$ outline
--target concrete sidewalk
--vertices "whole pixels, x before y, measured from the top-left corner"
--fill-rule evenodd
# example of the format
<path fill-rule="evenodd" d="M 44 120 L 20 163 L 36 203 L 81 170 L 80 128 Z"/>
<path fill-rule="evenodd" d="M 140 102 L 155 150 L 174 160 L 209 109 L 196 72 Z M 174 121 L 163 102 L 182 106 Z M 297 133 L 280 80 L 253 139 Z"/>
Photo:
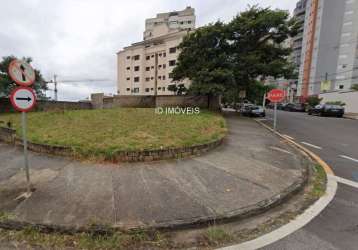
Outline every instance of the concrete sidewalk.
<path fill-rule="evenodd" d="M 77 162 L 57 157 L 46 156 L 30 153 L 31 174 L 36 190 L 29 199 L 16 202 L 15 198 L 25 190 L 25 175 L 23 169 L 23 157 L 21 151 L 11 146 L 0 144 L 0 211 L 5 211 L 15 215 L 15 220 L 25 222 L 66 227 L 84 227 L 90 224 L 104 224 L 126 229 L 141 227 L 171 227 L 218 219 L 228 218 L 262 210 L 279 201 L 302 185 L 305 178 L 305 170 L 309 162 L 296 151 L 254 121 L 234 115 L 226 115 L 229 128 L 229 133 L 224 144 L 215 150 L 205 155 L 189 159 L 144 163 L 128 163 L 119 165 L 105 165 Z"/>

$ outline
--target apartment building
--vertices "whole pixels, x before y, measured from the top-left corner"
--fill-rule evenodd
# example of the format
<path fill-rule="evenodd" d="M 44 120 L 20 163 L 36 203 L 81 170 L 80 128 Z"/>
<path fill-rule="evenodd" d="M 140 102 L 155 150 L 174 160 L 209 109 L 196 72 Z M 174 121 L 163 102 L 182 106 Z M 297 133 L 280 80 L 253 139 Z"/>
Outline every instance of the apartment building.
<path fill-rule="evenodd" d="M 340 41 L 338 46 L 338 59 L 337 68 L 335 76 L 335 81 L 334 90 L 349 90 L 351 86 L 358 83 L 358 0 L 346 0 L 345 5 L 341 30 L 341 34 Z"/>
<path fill-rule="evenodd" d="M 350 88 L 354 74 L 356 61 L 357 49 L 357 27 L 358 23 L 357 8 L 358 0 L 307 0 L 306 7 L 302 47 L 297 94 L 303 100 L 312 95 L 317 95 L 323 91 L 342 90 Z M 345 70 L 352 70 L 347 74 L 342 72 Z"/>
<path fill-rule="evenodd" d="M 305 19 L 306 8 L 307 2 L 309 0 L 301 0 L 297 2 L 296 7 L 294 11 L 294 16 L 300 24 L 300 28 L 297 35 L 296 36 L 292 38 L 292 49 L 293 47 L 292 60 L 293 62 L 296 66 L 298 71 L 301 63 L 301 56 L 303 40 L 304 27 Z"/>
<path fill-rule="evenodd" d="M 146 20 L 144 35 L 144 40 L 127 47 L 117 53 L 118 75 L 118 95 L 173 95 L 174 93 L 167 88 L 174 84 L 184 84 L 184 86 L 189 87 L 191 81 L 187 80 L 180 82 L 174 82 L 171 76 L 171 73 L 176 64 L 177 58 L 179 54 L 178 46 L 181 42 L 184 36 L 188 34 L 191 30 L 195 29 L 195 13 L 193 8 L 189 7 L 181 11 L 177 11 L 157 14 L 156 18 L 151 18 Z"/>

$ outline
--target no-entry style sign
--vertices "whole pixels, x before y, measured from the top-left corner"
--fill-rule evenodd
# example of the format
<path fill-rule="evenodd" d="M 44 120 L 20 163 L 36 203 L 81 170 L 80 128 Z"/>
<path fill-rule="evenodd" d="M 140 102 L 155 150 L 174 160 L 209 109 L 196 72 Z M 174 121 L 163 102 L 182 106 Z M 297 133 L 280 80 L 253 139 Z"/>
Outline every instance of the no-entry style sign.
<path fill-rule="evenodd" d="M 34 83 L 35 79 L 35 72 L 31 65 L 23 61 L 16 59 L 10 63 L 9 68 L 9 75 L 14 82 L 21 86 L 26 86 L 24 87 L 30 86 Z"/>
<path fill-rule="evenodd" d="M 25 87 L 18 87 L 11 93 L 10 100 L 14 108 L 18 111 L 23 112 L 27 112 L 29 111 L 35 106 L 36 102 L 36 96 L 34 92 L 31 88 Z"/>
<path fill-rule="evenodd" d="M 278 89 L 274 89 L 270 91 L 267 95 L 267 97 L 270 101 L 275 103 L 283 101 L 285 97 L 285 91 Z"/>

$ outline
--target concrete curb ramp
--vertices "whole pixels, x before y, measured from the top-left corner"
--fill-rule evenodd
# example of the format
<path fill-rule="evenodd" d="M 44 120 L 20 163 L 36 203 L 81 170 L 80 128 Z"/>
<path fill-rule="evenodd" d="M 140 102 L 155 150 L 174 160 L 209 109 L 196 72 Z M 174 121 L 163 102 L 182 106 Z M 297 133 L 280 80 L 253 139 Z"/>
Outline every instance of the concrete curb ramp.
<path fill-rule="evenodd" d="M 279 228 L 256 239 L 239 244 L 221 248 L 217 250 L 253 250 L 257 249 L 262 248 L 282 239 L 300 229 L 306 225 L 323 211 L 329 204 L 335 196 L 337 189 L 337 182 L 336 177 L 330 166 L 314 153 L 286 136 L 274 131 L 274 130 L 260 121 L 256 120 L 261 125 L 285 140 L 299 148 L 305 152 L 315 161 L 322 166 L 325 171 L 327 178 L 326 192 L 323 196 L 307 209 L 301 215 L 297 216 L 294 220 Z"/>
<path fill-rule="evenodd" d="M 128 163 L 117 166 L 74 162 L 66 159 L 35 154 L 30 155 L 33 182 L 36 190 L 29 199 L 20 202 L 14 200 L 24 189 L 24 174 L 20 170 L 22 166 L 22 152 L 10 146 L 0 144 L 0 161 L 3 166 L 0 170 L 0 211 L 6 211 L 15 215 L 16 221 L 1 222 L 0 226 L 6 228 L 25 227 L 29 225 L 36 226 L 43 230 L 70 231 L 70 232 L 90 230 L 89 224 L 106 225 L 119 229 L 150 228 L 172 228 L 185 227 L 217 221 L 227 221 L 260 213 L 280 203 L 303 187 L 307 179 L 307 171 L 310 161 L 295 148 L 285 143 L 251 119 L 240 118 L 235 115 L 227 115 L 229 133 L 225 142 L 214 151 L 198 157 L 189 159 L 144 163 Z"/>

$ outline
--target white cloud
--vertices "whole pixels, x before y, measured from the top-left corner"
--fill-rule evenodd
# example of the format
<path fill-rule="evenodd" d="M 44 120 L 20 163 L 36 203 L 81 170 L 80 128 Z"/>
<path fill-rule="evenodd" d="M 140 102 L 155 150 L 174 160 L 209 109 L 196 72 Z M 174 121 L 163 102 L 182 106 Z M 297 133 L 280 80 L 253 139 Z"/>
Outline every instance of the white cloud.
<path fill-rule="evenodd" d="M 295 2 L 291 0 L 276 1 L 272 0 L 209 0 L 205 1 L 199 0 L 181 0 L 177 1 L 147 0 L 128 1 L 116 0 L 61 0 L 57 1 L 35 0 L 20 0 L 14 1 L 0 0 L 1 11 L 0 22 L 1 26 L 0 33 L 0 57 L 10 55 L 21 56 L 31 56 L 34 60 L 33 65 L 41 71 L 46 79 L 51 79 L 53 74 L 57 74 L 59 80 L 98 78 L 110 79 L 113 81 L 93 83 L 83 82 L 68 84 L 59 84 L 59 98 L 65 100 L 76 100 L 86 98 L 92 92 L 116 92 L 116 52 L 122 48 L 142 39 L 145 18 L 153 17 L 156 13 L 184 9 L 187 5 L 195 8 L 199 26 L 218 20 L 227 21 L 249 5 L 260 4 L 261 6 L 293 10 Z"/>

